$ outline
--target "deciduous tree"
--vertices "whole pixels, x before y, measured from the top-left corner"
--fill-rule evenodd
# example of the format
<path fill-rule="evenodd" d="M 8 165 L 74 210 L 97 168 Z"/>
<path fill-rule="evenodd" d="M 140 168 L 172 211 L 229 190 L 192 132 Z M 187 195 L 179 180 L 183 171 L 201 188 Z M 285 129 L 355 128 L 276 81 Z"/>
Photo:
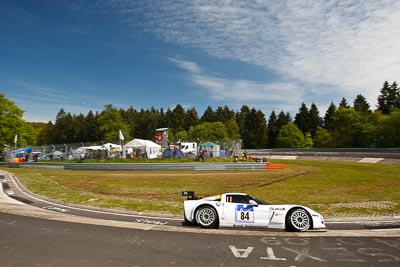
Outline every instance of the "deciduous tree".
<path fill-rule="evenodd" d="M 302 148 L 304 145 L 304 136 L 300 129 L 293 123 L 289 123 L 289 124 L 283 126 L 280 130 L 277 137 L 277 143 L 278 147 L 285 148 Z"/>
<path fill-rule="evenodd" d="M 335 147 L 335 143 L 333 138 L 329 131 L 326 129 L 319 129 L 318 131 L 317 129 L 315 136 L 313 140 L 314 147 L 319 148 L 330 148 Z"/>
<path fill-rule="evenodd" d="M 105 105 L 105 109 L 99 116 L 98 123 L 99 121 L 99 129 L 103 134 L 104 138 L 103 142 L 116 142 L 119 138 L 119 131 L 121 130 L 125 138 L 129 140 L 131 138 L 128 134 L 128 127 L 124 122 L 118 110 L 111 105 L 113 104 Z"/>
<path fill-rule="evenodd" d="M 221 142 L 227 140 L 227 130 L 225 125 L 221 122 L 216 122 L 212 123 L 208 122 L 205 122 L 193 127 L 189 130 L 189 137 L 191 140 L 208 141 L 217 141 Z"/>
<path fill-rule="evenodd" d="M 333 117 L 335 127 L 333 131 L 335 141 L 338 147 L 360 147 L 361 134 L 363 130 L 363 126 L 360 114 L 352 108 L 347 108 L 341 107 L 337 109 Z"/>
<path fill-rule="evenodd" d="M 22 109 L 17 106 L 14 102 L 9 99 L 5 97 L 5 95 L 0 93 L 0 151 L 3 151 L 6 147 L 7 144 L 8 148 L 12 148 L 14 145 L 15 136 L 17 135 L 17 146 L 22 146 L 31 145 L 33 140 L 33 132 L 32 127 L 25 122 L 22 117 L 24 113 Z"/>

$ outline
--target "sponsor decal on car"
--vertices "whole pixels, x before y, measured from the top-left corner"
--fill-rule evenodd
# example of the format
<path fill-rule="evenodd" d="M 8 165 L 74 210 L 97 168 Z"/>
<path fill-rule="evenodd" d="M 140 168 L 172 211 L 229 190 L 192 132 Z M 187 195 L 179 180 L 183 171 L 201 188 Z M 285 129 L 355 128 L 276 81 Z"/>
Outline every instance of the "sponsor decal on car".
<path fill-rule="evenodd" d="M 244 224 L 233 224 L 232 227 L 237 228 L 255 229 L 268 229 L 268 226 L 266 225 L 264 226 L 260 225 Z"/>
<path fill-rule="evenodd" d="M 276 208 L 272 207 L 269 209 L 272 211 L 283 211 L 286 209 L 284 207 L 280 208 Z"/>

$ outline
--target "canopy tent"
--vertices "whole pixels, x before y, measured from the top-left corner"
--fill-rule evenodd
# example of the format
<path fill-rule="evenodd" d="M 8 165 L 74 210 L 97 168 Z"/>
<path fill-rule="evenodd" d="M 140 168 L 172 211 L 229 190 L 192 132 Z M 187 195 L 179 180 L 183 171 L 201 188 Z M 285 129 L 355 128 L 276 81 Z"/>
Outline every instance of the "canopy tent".
<path fill-rule="evenodd" d="M 102 145 L 84 146 L 80 147 L 77 149 L 70 149 L 71 154 L 74 159 L 93 158 L 99 158 L 103 159 L 109 157 L 120 157 L 121 152 L 122 150 L 122 146 L 120 145 L 115 144 L 111 143 L 106 143 Z"/>
<path fill-rule="evenodd" d="M 93 146 L 83 147 L 83 149 L 98 150 L 108 150 L 110 153 L 113 150 L 119 151 L 123 150 L 122 149 L 121 145 L 119 145 L 111 143 L 106 143 L 102 145 Z"/>
<path fill-rule="evenodd" d="M 135 149 L 139 149 L 145 151 L 145 156 L 150 159 L 154 159 L 155 158 L 159 155 L 161 150 L 161 146 L 149 140 L 139 139 L 136 138 L 129 142 L 124 145 L 124 149 L 131 148 Z"/>
<path fill-rule="evenodd" d="M 220 145 L 217 144 L 212 142 L 205 142 L 200 144 L 200 150 L 204 150 L 206 147 L 206 154 L 207 156 L 212 158 L 215 157 L 220 157 Z"/>

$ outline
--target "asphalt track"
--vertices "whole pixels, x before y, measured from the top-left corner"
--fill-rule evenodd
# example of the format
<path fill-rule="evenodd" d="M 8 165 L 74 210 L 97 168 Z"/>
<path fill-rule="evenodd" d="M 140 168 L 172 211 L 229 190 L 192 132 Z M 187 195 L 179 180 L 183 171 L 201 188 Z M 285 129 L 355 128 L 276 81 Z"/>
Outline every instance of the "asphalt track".
<path fill-rule="evenodd" d="M 339 266 L 344 267 L 373 266 L 378 267 L 399 266 L 400 260 L 399 252 L 400 246 L 400 238 L 375 236 L 362 237 L 354 236 L 350 237 L 332 236 L 302 235 L 280 236 L 277 232 L 262 236 L 252 235 L 237 235 L 222 233 L 194 233 L 170 231 L 158 231 L 116 227 L 48 220 L 2 213 L 0 211 L 0 266 L 27 267 L 25 266 L 60 267 L 103 267 L 116 266 L 120 267 L 185 266 L 199 267 L 208 266 L 233 267 L 254 266 L 279 267 L 334 267 Z"/>

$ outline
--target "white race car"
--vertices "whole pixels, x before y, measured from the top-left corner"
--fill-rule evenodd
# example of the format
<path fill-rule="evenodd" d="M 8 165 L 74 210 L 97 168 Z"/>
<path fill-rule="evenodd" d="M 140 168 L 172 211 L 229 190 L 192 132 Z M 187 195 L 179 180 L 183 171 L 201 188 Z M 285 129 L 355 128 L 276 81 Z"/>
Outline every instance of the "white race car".
<path fill-rule="evenodd" d="M 233 227 L 248 228 L 263 228 L 280 229 L 299 232 L 314 229 L 326 229 L 323 216 L 311 209 L 307 207 L 296 205 L 273 205 L 244 193 L 227 193 L 200 199 L 196 199 L 193 191 L 184 191 L 181 196 L 187 196 L 187 200 L 184 201 L 184 220 L 183 225 L 198 225 L 203 228 Z"/>

